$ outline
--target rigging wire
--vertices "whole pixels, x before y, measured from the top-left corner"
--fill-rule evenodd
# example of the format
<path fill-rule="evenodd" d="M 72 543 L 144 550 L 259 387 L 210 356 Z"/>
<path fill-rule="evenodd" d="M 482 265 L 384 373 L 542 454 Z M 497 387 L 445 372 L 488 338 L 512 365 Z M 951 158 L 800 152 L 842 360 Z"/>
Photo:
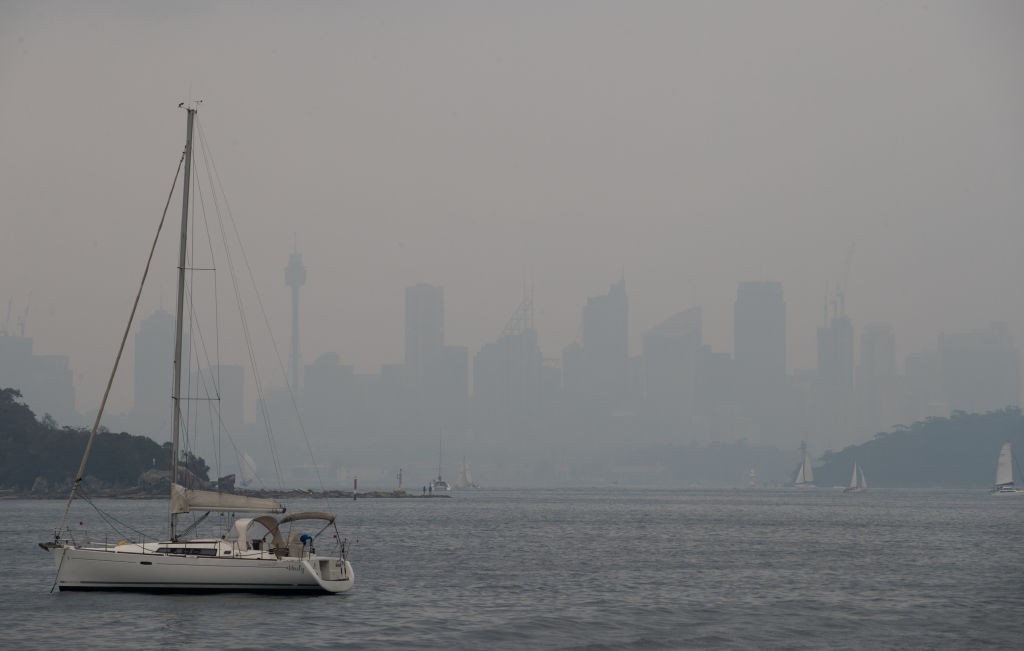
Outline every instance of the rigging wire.
<path fill-rule="evenodd" d="M 112 515 L 104 511 L 95 504 L 90 496 L 82 489 L 81 494 L 82 499 L 88 503 L 97 513 L 106 524 L 119 536 L 123 538 L 127 538 L 117 525 L 124 527 L 137 535 L 142 539 L 147 538 L 145 533 L 123 522 Z"/>
<path fill-rule="evenodd" d="M 243 301 L 224 225 L 223 217 L 217 199 L 218 193 L 214 193 L 214 206 L 223 243 L 229 274 L 239 306 L 240 320 L 258 394 L 260 411 L 267 434 L 271 455 L 278 481 L 279 486 L 283 491 L 283 477 L 277 452 L 261 379 L 247 319 L 242 305 Z M 198 131 L 200 147 L 207 165 L 206 169 L 212 186 L 219 188 L 225 204 L 225 210 L 234 225 L 232 213 L 210 153 L 201 122 Z M 250 274 L 250 279 L 255 288 L 255 281 L 236 228 L 235 233 L 242 255 Z M 262 311 L 262 301 L 257 290 L 256 297 Z M 271 342 L 276 353 L 277 349 L 271 334 Z M 265 321 L 267 315 L 263 309 Z M 268 321 L 267 326 L 270 332 Z"/>
<path fill-rule="evenodd" d="M 187 421 L 192 429 L 192 435 L 186 439 L 188 445 L 187 449 L 199 456 L 199 409 L 192 407 L 191 403 L 203 401 L 221 404 L 222 396 L 219 375 L 219 307 L 215 248 L 200 175 L 193 176 L 195 204 L 191 212 L 193 223 L 190 232 L 194 239 L 190 249 L 189 280 L 185 288 L 188 298 L 189 310 L 190 356 L 188 387 L 189 417 Z M 213 309 L 215 328 L 213 342 L 213 356 L 211 360 L 211 349 L 197 304 L 195 276 L 196 271 L 213 271 Z M 220 409 L 208 404 L 207 411 L 210 431 L 214 439 L 215 466 L 218 478 L 223 475 L 221 446 L 225 435 L 234 452 L 239 468 L 244 467 L 241 453 L 225 423 Z M 201 216 L 206 236 L 206 247 L 210 256 L 209 267 L 199 255 L 197 222 Z M 209 164 L 207 153 L 203 152 L 208 176 Z M 211 193 L 216 213 L 217 199 L 216 193 Z M 202 362 L 206 364 L 206 373 L 200 367 Z M 215 366 L 218 376 L 214 377 L 213 370 Z"/>
<path fill-rule="evenodd" d="M 286 385 L 291 403 L 296 415 L 297 421 L 306 447 L 311 459 L 316 476 L 322 492 L 326 499 L 327 492 L 315 456 L 312 451 L 308 435 L 302 421 L 294 391 L 287 377 L 287 372 L 272 332 L 268 316 L 259 291 L 255 293 L 266 328 L 271 335 L 270 339 L 280 371 Z M 211 159 L 208 165 L 218 186 L 222 189 L 220 193 L 224 198 L 226 212 L 234 235 L 239 244 L 239 248 L 252 285 L 256 287 L 255 278 L 244 247 L 235 221 L 217 170 Z M 209 149 L 206 141 L 204 132 L 200 123 L 199 130 L 199 140 L 205 156 Z"/>
<path fill-rule="evenodd" d="M 190 266 L 190 282 L 186 287 L 190 303 L 189 332 L 198 335 L 198 349 L 190 344 L 190 360 L 194 352 L 195 362 L 195 378 L 198 386 L 195 393 L 203 395 L 207 402 L 216 402 L 218 407 L 208 404 L 206 410 L 210 420 L 210 431 L 214 439 L 214 460 L 217 476 L 221 476 L 220 452 L 220 428 L 215 424 L 214 413 L 217 414 L 216 424 L 222 423 L 219 406 L 221 398 L 219 382 L 214 382 L 212 376 L 213 365 L 203 328 L 200 324 L 200 317 L 196 308 L 194 273 L 198 271 L 213 271 L 214 282 L 216 278 L 216 269 L 213 265 L 212 245 L 210 241 L 208 220 L 206 216 L 206 204 L 203 199 L 202 186 L 196 177 L 195 182 L 195 193 L 200 211 L 192 211 L 194 225 L 198 214 L 202 215 L 211 256 L 211 266 L 200 268 L 197 261 L 198 248 L 195 243 L 197 228 L 190 229 L 194 239 L 192 249 L 192 262 Z M 214 359 L 219 362 L 219 330 L 215 329 L 214 338 Z M 200 361 L 205 361 L 207 369 L 211 374 L 212 393 L 200 365 Z M 197 407 L 193 427 L 198 435 L 199 411 Z M 194 453 L 199 456 L 198 438 L 194 436 Z M 216 323 L 217 304 L 214 296 L 214 312 Z M 190 362 L 190 386 L 193 379 Z M 190 342 L 196 339 L 192 336 Z"/>
<path fill-rule="evenodd" d="M 125 329 L 114 364 L 105 389 L 90 436 L 63 515 L 56 533 L 57 537 L 63 529 L 66 523 L 67 516 L 76 493 L 81 483 L 89 455 L 96 436 L 105 407 L 126 343 L 149 271 L 159 236 L 162 229 L 174 190 L 176 186 L 185 157 L 185 152 L 183 151 L 159 222 L 134 302 Z"/>

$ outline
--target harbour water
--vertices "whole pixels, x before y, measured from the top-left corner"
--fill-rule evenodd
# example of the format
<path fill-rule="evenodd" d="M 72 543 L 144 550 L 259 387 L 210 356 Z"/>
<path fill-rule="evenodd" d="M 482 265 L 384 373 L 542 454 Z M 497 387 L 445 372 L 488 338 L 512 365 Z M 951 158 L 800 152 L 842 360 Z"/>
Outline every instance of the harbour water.
<path fill-rule="evenodd" d="M 983 491 L 913 491 L 874 489 L 856 495 L 830 489 L 679 491 L 602 488 L 571 490 L 489 490 L 457 492 L 451 500 L 362 499 L 333 501 L 343 534 L 358 540 L 350 557 L 357 577 L 355 589 L 343 596 L 175 595 L 50 592 L 56 572 L 51 555 L 35 545 L 50 538 L 65 504 L 58 501 L 0 500 L 0 617 L 6 648 L 438 648 L 715 648 L 858 649 L 1017 648 L 1024 646 L 1024 498 L 993 498 Z M 155 538 L 165 533 L 165 501 L 102 500 L 97 506 Z M 72 521 L 97 538 L 119 538 L 86 502 L 75 502 Z M 322 501 L 292 503 L 290 510 L 323 509 Z"/>

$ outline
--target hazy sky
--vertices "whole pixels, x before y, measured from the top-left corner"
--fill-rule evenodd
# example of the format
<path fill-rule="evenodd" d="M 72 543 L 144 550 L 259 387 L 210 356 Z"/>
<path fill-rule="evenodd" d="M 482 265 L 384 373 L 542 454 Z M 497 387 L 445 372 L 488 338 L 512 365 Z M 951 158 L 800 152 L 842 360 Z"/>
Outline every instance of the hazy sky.
<path fill-rule="evenodd" d="M 12 330 L 32 294 L 26 330 L 40 353 L 70 354 L 80 409 L 97 404 L 185 136 L 180 100 L 203 98 L 200 116 L 262 287 L 282 350 L 288 345 L 288 296 L 282 273 L 295 237 L 309 272 L 302 305 L 304 362 L 333 350 L 363 373 L 402 359 L 403 287 L 425 281 L 445 287 L 447 343 L 478 347 L 497 337 L 519 300 L 524 279 L 534 282 L 540 346 L 549 358 L 578 337 L 582 304 L 625 273 L 630 303 L 631 352 L 639 355 L 642 333 L 685 306 L 703 305 L 705 342 L 730 353 L 736 283 L 746 279 L 784 282 L 790 368 L 813 368 L 823 293 L 840 278 L 848 249 L 855 244 L 846 304 L 857 331 L 872 321 L 894 324 L 899 356 L 935 345 L 937 332 L 984 328 L 993 320 L 1008 321 L 1019 348 L 1024 345 L 1024 2 L 303 2 L 0 2 L 0 317 L 13 297 Z M 173 304 L 173 254 L 167 254 L 140 313 Z M 112 407 L 130 407 L 131 356 Z"/>

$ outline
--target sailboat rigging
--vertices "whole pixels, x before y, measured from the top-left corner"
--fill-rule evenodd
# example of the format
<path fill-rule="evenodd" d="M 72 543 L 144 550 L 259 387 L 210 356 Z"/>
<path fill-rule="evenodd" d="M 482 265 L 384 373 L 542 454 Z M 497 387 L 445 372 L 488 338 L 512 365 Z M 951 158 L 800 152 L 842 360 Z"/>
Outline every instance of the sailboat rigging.
<path fill-rule="evenodd" d="M 997 463 L 995 483 L 990 493 L 997 496 L 1013 495 L 1024 494 L 1024 490 L 1015 487 L 1013 479 L 1013 465 L 1012 448 L 1010 442 L 1006 442 L 1001 448 Z"/>
<path fill-rule="evenodd" d="M 52 541 L 39 545 L 53 552 L 57 570 L 55 586 L 62 590 L 125 590 L 202 592 L 219 591 L 249 591 L 279 593 L 338 593 L 352 588 L 355 574 L 348 560 L 347 544 L 338 531 L 334 515 L 319 511 L 302 512 L 275 518 L 286 510 L 278 500 L 193 488 L 179 470 L 182 424 L 182 361 L 184 317 L 194 126 L 198 104 L 187 106 L 187 124 L 185 149 L 175 176 L 175 185 L 184 165 L 173 366 L 171 454 L 170 458 L 169 537 L 165 541 L 109 544 L 77 540 L 65 523 L 86 465 L 156 247 L 155 239 L 129 321 L 63 516 Z M 210 512 L 261 514 L 237 519 L 223 537 L 189 538 L 193 530 Z M 336 553 L 320 556 L 316 550 L 317 539 L 330 529 L 334 535 L 326 544 L 336 544 Z M 178 531 L 178 516 L 185 513 L 203 514 L 184 531 Z M 292 530 L 298 522 L 316 522 L 319 529 L 313 534 Z M 157 238 L 165 221 L 162 216 Z"/>
<path fill-rule="evenodd" d="M 801 464 L 798 469 L 797 474 L 793 483 L 794 487 L 815 487 L 813 472 L 809 455 L 805 451 Z"/>
<path fill-rule="evenodd" d="M 853 472 L 849 486 L 843 490 L 845 492 L 861 492 L 867 488 L 867 483 L 862 469 L 855 461 L 853 468 Z"/>
<path fill-rule="evenodd" d="M 442 450 L 442 437 L 439 433 L 439 453 L 438 472 L 437 479 L 431 481 L 429 486 L 431 494 L 435 496 L 451 496 L 452 486 L 446 481 L 442 479 L 442 471 L 441 473 L 443 455 Z"/>
<path fill-rule="evenodd" d="M 477 484 L 473 482 L 472 475 L 469 466 L 469 462 L 464 455 L 460 468 L 460 474 L 455 486 L 457 489 L 478 488 Z"/>

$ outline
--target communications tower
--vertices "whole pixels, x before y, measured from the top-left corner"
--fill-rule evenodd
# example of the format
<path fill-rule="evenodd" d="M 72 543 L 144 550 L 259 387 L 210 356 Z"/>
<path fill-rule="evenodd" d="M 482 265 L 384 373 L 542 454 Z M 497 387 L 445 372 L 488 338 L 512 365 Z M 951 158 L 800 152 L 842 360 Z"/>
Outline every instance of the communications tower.
<path fill-rule="evenodd" d="M 297 391 L 299 387 L 298 375 L 299 369 L 299 290 L 306 280 L 306 269 L 303 264 L 301 254 L 295 250 L 289 257 L 289 262 L 285 270 L 285 284 L 292 289 L 292 321 L 290 355 L 292 391 Z"/>

